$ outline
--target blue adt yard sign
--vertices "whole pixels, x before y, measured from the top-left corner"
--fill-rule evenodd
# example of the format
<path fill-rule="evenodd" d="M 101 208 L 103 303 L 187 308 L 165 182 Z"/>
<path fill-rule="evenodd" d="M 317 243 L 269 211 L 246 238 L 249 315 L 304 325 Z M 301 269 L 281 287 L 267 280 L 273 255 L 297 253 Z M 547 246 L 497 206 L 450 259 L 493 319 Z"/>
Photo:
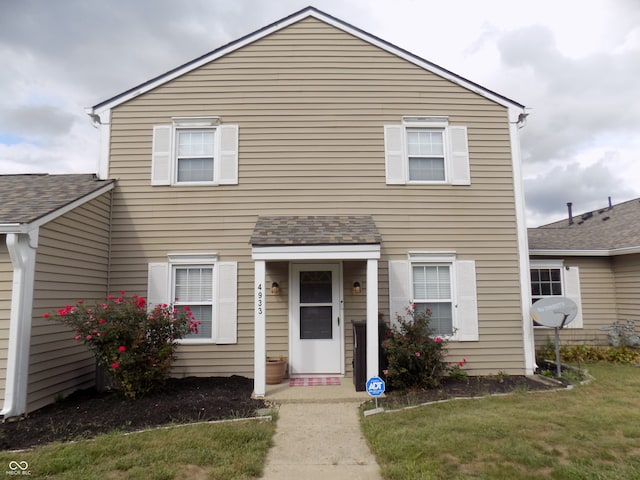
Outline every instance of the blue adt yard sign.
<path fill-rule="evenodd" d="M 379 377 L 370 377 L 366 383 L 366 390 L 370 396 L 375 397 L 379 397 L 384 393 L 385 389 L 385 382 Z"/>

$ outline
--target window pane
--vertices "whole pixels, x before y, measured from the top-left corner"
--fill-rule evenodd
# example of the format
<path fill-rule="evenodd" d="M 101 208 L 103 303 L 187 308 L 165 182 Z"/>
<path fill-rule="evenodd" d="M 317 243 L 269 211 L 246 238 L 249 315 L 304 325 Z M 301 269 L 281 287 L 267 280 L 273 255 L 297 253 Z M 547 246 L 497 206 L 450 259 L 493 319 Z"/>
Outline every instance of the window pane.
<path fill-rule="evenodd" d="M 408 152 L 410 156 L 444 156 L 443 139 L 443 132 L 438 130 L 407 130 L 407 136 Z"/>
<path fill-rule="evenodd" d="M 176 300 L 182 304 L 186 302 L 212 302 L 212 292 L 213 270 L 211 267 L 182 267 L 175 270 L 175 294 Z"/>
<path fill-rule="evenodd" d="M 300 303 L 332 303 L 332 271 L 307 271 L 305 272 L 300 272 Z"/>
<path fill-rule="evenodd" d="M 409 158 L 409 179 L 413 181 L 445 181 L 444 158 Z"/>
<path fill-rule="evenodd" d="M 214 181 L 214 162 L 213 158 L 178 158 L 178 164 L 177 181 L 181 182 Z"/>
<path fill-rule="evenodd" d="M 451 286 L 450 267 L 445 265 L 427 266 L 422 265 L 413 267 L 413 294 L 415 300 L 451 299 Z"/>
<path fill-rule="evenodd" d="M 212 305 L 195 305 L 190 307 L 195 319 L 202 323 L 198 326 L 198 334 L 190 333 L 184 338 L 189 339 L 212 339 Z"/>
<path fill-rule="evenodd" d="M 541 268 L 539 269 L 531 269 L 531 291 L 532 297 L 551 296 L 561 296 L 562 292 L 561 269 L 557 268 Z"/>
<path fill-rule="evenodd" d="M 424 312 L 427 308 L 431 310 L 431 317 L 430 324 L 436 335 L 453 335 L 452 316 L 452 304 L 449 302 L 444 302 L 442 303 L 421 303 L 416 305 L 416 311 L 420 312 Z"/>
<path fill-rule="evenodd" d="M 300 339 L 330 339 L 333 337 L 332 332 L 332 306 L 314 306 L 312 307 L 300 306 Z"/>
<path fill-rule="evenodd" d="M 177 152 L 178 156 L 213 156 L 214 148 L 214 130 L 179 130 L 177 134 L 178 136 L 178 145 Z"/>

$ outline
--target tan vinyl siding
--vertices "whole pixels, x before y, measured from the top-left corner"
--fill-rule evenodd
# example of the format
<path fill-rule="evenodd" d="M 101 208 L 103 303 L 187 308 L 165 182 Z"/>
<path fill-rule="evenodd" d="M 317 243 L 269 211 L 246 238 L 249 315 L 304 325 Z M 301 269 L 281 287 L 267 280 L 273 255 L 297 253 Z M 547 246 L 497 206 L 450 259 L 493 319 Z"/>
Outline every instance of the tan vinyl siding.
<path fill-rule="evenodd" d="M 82 345 L 73 340 L 75 333 L 62 324 L 41 318 L 44 312 L 53 312 L 67 304 L 74 304 L 79 300 L 91 303 L 105 298 L 107 294 L 107 282 L 110 192 L 85 204 L 41 227 L 36 262 L 34 297 L 34 314 L 31 341 L 27 412 L 52 402 L 56 396 L 67 394 L 76 389 L 90 386 L 94 382 L 95 362 L 93 355 Z"/>
<path fill-rule="evenodd" d="M 147 262 L 164 261 L 168 252 L 217 252 L 222 260 L 239 261 L 238 345 L 185 347 L 179 351 L 181 366 L 194 366 L 187 371 L 202 374 L 253 374 L 253 268 L 249 238 L 258 215 L 371 214 L 383 237 L 380 267 L 380 310 L 389 319 L 386 272 L 388 259 L 405 259 L 408 251 L 455 251 L 461 259 L 476 260 L 480 341 L 451 345 L 451 355 L 469 358 L 469 371 L 521 373 L 524 368 L 513 182 L 507 112 L 504 107 L 315 19 L 307 19 L 240 49 L 115 108 L 112 113 L 110 178 L 119 178 L 114 200 L 112 285 L 131 291 L 146 293 Z M 173 116 L 218 115 L 225 124 L 239 124 L 239 185 L 211 187 L 154 187 L 150 186 L 152 125 L 170 123 Z M 389 186 L 385 184 L 383 125 L 400 123 L 402 115 L 448 116 L 450 124 L 468 126 L 472 186 Z M 286 305 L 284 292 L 279 300 L 269 298 L 267 350 L 282 351 L 285 346 Z M 348 311 L 351 318 L 363 318 L 362 304 Z"/>
<path fill-rule="evenodd" d="M 624 322 L 628 319 L 634 320 L 640 324 L 640 254 L 634 254 L 630 255 L 621 255 L 613 258 L 613 266 L 615 277 L 618 311 L 617 319 Z"/>
<path fill-rule="evenodd" d="M 7 363 L 9 332 L 12 288 L 13 277 L 11 260 L 6 245 L 6 235 L 0 235 L 0 399 L 4 400 L 6 385 Z"/>
<path fill-rule="evenodd" d="M 583 329 L 564 329 L 560 332 L 561 343 L 574 344 L 586 343 L 600 345 L 606 345 L 606 333 L 599 328 L 610 324 L 616 319 L 616 289 L 614 275 L 611 266 L 612 259 L 605 257 L 570 257 L 564 259 L 563 266 L 577 266 L 579 270 L 583 321 Z M 554 333 L 552 328 L 535 328 L 535 340 L 537 348 L 545 346 L 547 342 L 553 341 Z"/>

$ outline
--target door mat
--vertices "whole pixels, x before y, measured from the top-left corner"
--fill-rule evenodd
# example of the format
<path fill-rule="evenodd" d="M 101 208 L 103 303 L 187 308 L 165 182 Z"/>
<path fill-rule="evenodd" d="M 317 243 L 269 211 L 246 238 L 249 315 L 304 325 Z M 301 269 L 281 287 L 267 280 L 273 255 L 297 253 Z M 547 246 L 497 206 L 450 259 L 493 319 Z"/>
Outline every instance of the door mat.
<path fill-rule="evenodd" d="M 303 386 L 320 386 L 341 385 L 339 377 L 303 377 L 301 378 L 294 378 L 290 379 L 289 385 L 290 387 Z"/>

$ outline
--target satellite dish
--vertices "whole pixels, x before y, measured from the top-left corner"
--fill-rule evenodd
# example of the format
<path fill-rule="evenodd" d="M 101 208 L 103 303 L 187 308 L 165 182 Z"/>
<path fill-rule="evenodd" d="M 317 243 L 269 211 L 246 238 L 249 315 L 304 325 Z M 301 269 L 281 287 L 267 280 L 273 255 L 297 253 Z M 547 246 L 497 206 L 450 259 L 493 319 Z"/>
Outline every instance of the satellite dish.
<path fill-rule="evenodd" d="M 531 312 L 531 316 L 535 322 L 547 327 L 556 328 L 562 328 L 572 322 L 576 317 L 578 308 L 575 302 L 568 298 L 560 296 L 554 296 L 541 299 L 532 305 Z"/>

